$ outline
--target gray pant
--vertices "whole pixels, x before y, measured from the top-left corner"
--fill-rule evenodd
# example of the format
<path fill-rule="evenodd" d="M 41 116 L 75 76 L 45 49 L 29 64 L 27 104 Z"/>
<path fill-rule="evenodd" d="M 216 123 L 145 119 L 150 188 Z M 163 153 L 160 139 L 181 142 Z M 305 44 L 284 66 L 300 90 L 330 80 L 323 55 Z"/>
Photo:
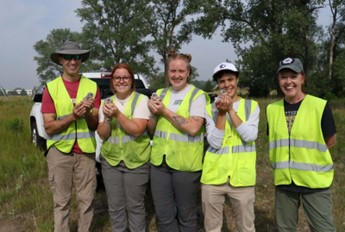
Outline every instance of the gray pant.
<path fill-rule="evenodd" d="M 164 165 L 158 167 L 151 165 L 151 188 L 157 221 L 157 225 L 160 232 L 177 232 L 181 230 L 183 232 L 195 232 L 199 230 L 198 219 L 197 203 L 199 188 L 200 190 L 200 180 L 201 172 L 183 172 L 174 170 Z"/>
<path fill-rule="evenodd" d="M 102 173 L 108 201 L 108 209 L 113 232 L 131 231 L 134 232 L 144 232 L 146 229 L 146 222 L 145 199 L 147 185 L 149 180 L 150 164 L 145 164 L 135 169 L 128 169 L 123 162 L 114 167 L 109 165 L 109 163 L 103 158 L 101 159 L 102 165 Z"/>
<path fill-rule="evenodd" d="M 330 189 L 319 192 L 311 193 L 299 193 L 281 190 L 276 187 L 275 201 L 276 215 L 277 231 L 282 232 L 295 232 L 296 230 L 298 219 L 298 209 L 301 204 L 303 205 L 304 212 L 308 221 L 311 232 L 332 232 L 336 231 L 336 230 L 333 224 L 332 209 L 332 201 Z"/>

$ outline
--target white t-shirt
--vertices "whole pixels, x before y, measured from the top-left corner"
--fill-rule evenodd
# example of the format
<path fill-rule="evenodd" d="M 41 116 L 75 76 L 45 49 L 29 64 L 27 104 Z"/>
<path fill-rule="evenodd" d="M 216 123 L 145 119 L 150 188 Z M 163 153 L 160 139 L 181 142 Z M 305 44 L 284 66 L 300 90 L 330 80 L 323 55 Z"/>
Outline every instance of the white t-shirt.
<path fill-rule="evenodd" d="M 186 87 L 179 91 L 176 91 L 172 90 L 170 97 L 170 103 L 168 107 L 171 111 L 176 112 L 178 108 L 181 104 L 189 90 L 192 88 L 192 85 L 188 84 L 187 83 Z M 205 111 L 206 99 L 204 94 L 202 94 L 193 101 L 192 101 L 190 109 L 190 116 L 198 116 L 204 118 L 205 118 Z"/>
<path fill-rule="evenodd" d="M 148 100 L 149 100 L 147 96 L 145 96 L 141 98 L 140 102 L 137 103 L 134 110 L 133 114 L 133 118 L 149 119 L 150 115 L 151 115 L 150 111 L 148 107 Z M 125 99 L 118 99 L 115 94 L 114 97 L 114 101 L 115 105 L 119 110 L 119 111 L 123 113 L 125 108 L 127 105 L 129 101 L 131 95 L 129 96 Z M 99 122 L 103 122 L 104 120 L 103 106 L 102 106 L 99 111 Z"/>

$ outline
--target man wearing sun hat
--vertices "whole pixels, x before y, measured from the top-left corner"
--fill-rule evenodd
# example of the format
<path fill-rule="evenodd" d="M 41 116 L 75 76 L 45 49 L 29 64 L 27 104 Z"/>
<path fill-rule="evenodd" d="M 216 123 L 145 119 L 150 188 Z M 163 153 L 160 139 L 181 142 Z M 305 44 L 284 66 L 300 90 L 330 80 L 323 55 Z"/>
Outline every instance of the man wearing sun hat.
<path fill-rule="evenodd" d="M 238 232 L 241 231 L 251 232 L 255 231 L 254 221 L 255 217 L 254 212 L 254 205 L 255 197 L 254 188 L 256 181 L 256 154 L 255 141 L 257 137 L 260 110 L 257 102 L 252 100 L 243 99 L 238 94 L 239 71 L 232 63 L 224 62 L 215 67 L 213 75 L 213 80 L 217 82 L 218 86 L 222 93 L 217 98 L 214 103 L 207 106 L 206 123 L 207 140 L 210 145 L 206 152 L 204 159 L 201 181 L 202 185 L 202 206 L 204 214 L 204 221 L 205 231 L 220 232 L 222 227 L 223 219 L 223 213 L 225 197 L 228 196 L 234 213 Z"/>
<path fill-rule="evenodd" d="M 89 231 L 93 215 L 93 203 L 96 187 L 95 162 L 95 133 L 98 123 L 98 111 L 100 104 L 100 93 L 96 83 L 86 78 L 80 74 L 80 70 L 81 64 L 89 58 L 90 51 L 82 49 L 78 43 L 71 41 L 64 41 L 59 49 L 52 53 L 50 57 L 52 61 L 62 67 L 62 75 L 47 84 L 44 90 L 42 100 L 42 107 L 41 111 L 43 115 L 45 130 L 49 137 L 47 140 L 47 154 L 46 158 L 48 166 L 48 174 L 54 201 L 54 232 L 69 231 L 69 220 L 70 206 L 73 184 L 76 192 L 79 212 L 78 231 Z"/>

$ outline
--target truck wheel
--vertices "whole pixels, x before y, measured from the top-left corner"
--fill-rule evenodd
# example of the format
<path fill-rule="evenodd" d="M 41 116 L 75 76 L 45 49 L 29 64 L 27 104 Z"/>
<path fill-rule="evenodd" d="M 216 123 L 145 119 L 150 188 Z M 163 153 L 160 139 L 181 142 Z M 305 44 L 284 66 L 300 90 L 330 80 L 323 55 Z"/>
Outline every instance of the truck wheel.
<path fill-rule="evenodd" d="M 32 142 L 34 145 L 34 146 L 39 148 L 43 151 L 47 150 L 46 149 L 46 140 L 43 138 L 39 136 L 37 128 L 36 122 L 33 122 L 31 128 L 31 136 Z"/>

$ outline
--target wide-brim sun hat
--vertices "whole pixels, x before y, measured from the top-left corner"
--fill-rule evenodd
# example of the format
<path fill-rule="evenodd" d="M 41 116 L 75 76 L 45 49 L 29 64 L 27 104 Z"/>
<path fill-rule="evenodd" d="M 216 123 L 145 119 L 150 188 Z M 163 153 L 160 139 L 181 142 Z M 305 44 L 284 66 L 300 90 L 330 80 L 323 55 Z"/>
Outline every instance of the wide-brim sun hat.
<path fill-rule="evenodd" d="M 214 81 L 215 80 L 216 82 L 217 75 L 219 72 L 227 70 L 228 71 L 230 71 L 237 74 L 238 76 L 239 72 L 238 69 L 231 63 L 227 62 L 223 62 L 219 64 L 214 68 L 213 76 L 212 76 Z"/>
<path fill-rule="evenodd" d="M 53 62 L 59 65 L 61 65 L 59 62 L 59 55 L 81 55 L 81 60 L 82 62 L 86 61 L 89 57 L 90 53 L 90 50 L 82 49 L 80 44 L 76 42 L 70 41 L 66 41 L 61 44 L 60 48 L 51 54 L 50 57 Z"/>

